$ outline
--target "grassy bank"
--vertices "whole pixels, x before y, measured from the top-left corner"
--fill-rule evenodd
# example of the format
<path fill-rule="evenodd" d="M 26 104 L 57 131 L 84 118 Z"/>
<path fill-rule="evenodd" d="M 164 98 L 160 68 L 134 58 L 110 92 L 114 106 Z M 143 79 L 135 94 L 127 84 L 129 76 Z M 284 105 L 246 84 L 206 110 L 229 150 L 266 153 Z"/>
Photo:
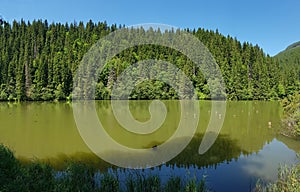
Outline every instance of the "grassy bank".
<path fill-rule="evenodd" d="M 282 119 L 284 129 L 282 130 L 282 134 L 288 136 L 292 137 L 296 137 L 300 138 L 300 93 L 298 92 L 295 93 L 282 100 L 282 103 L 284 111 L 284 115 L 283 120 Z"/>
<path fill-rule="evenodd" d="M 280 167 L 280 168 L 278 172 L 278 178 L 276 182 L 275 183 L 267 184 L 264 183 L 260 181 L 257 184 L 255 190 L 257 192 L 299 192 L 300 190 L 300 165 L 295 165 L 291 167 L 284 166 Z"/>
<path fill-rule="evenodd" d="M 131 175 L 124 181 L 121 182 L 117 174 L 107 172 L 101 173 L 99 171 L 88 165 L 77 162 L 78 163 L 69 163 L 64 171 L 56 171 L 50 166 L 46 164 L 35 162 L 25 164 L 21 164 L 15 157 L 12 151 L 0 144 L 0 192 L 23 191 L 48 191 L 54 192 L 58 191 L 62 192 L 66 191 L 75 192 L 73 191 L 92 192 L 96 191 L 107 192 L 127 191 L 134 192 L 153 192 L 168 191 L 172 192 L 176 191 L 195 192 L 207 191 L 204 180 L 196 181 L 196 178 L 188 181 L 183 181 L 178 177 L 171 177 L 168 181 L 163 184 L 160 177 L 156 175 L 143 176 L 137 173 Z"/>

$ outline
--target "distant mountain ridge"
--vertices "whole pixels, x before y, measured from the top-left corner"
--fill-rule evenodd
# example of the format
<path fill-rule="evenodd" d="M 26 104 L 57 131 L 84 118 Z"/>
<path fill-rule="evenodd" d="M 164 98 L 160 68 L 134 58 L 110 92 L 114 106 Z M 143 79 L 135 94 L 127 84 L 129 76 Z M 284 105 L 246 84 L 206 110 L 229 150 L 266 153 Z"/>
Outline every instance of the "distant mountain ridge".
<path fill-rule="evenodd" d="M 280 63 L 284 62 L 285 63 L 290 63 L 292 62 L 293 64 L 298 63 L 300 62 L 300 41 L 297 42 L 290 45 L 283 51 L 279 53 L 275 56 L 274 57 L 278 59 L 279 59 Z"/>
<path fill-rule="evenodd" d="M 300 46 L 300 41 L 297 42 L 292 44 L 287 47 L 286 50 L 289 50 Z"/>

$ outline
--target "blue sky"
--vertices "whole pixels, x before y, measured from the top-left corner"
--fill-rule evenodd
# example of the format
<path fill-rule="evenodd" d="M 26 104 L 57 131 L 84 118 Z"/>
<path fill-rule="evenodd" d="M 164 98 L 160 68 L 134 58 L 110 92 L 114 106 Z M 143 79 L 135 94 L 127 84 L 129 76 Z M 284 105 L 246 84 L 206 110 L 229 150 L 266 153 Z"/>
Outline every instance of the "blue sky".
<path fill-rule="evenodd" d="M 109 25 L 114 23 L 119 24 L 131 25 L 145 23 L 161 23 L 171 25 L 182 28 L 194 28 L 217 29 L 224 35 L 228 34 L 242 41 L 247 41 L 262 47 L 267 54 L 274 55 L 284 49 L 290 44 L 300 40 L 300 0 L 233 0 L 183 0 L 179 1 L 173 0 L 104 0 L 72 0 L 74 1 L 65 0 L 1 0 L 0 5 L 0 14 L 5 19 L 9 21 L 18 20 L 22 18 L 26 20 L 41 19 L 46 19 L 50 22 L 60 22 L 87 21 L 91 19 L 94 21 L 107 21 Z"/>

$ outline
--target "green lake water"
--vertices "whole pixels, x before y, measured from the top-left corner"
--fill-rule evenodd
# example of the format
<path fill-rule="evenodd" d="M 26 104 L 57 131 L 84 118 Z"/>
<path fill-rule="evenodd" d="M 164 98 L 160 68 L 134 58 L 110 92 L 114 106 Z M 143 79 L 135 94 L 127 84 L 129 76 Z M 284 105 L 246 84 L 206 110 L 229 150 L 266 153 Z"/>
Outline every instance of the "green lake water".
<path fill-rule="evenodd" d="M 214 145 L 203 155 L 198 154 L 198 149 L 206 130 L 210 118 L 211 106 L 211 101 L 199 101 L 200 111 L 199 123 L 194 137 L 186 148 L 172 160 L 158 167 L 148 170 L 165 177 L 177 175 L 185 178 L 187 174 L 197 176 L 207 175 L 207 184 L 216 191 L 248 191 L 249 187 L 259 178 L 269 181 L 275 180 L 279 165 L 283 163 L 290 164 L 297 162 L 296 154 L 300 152 L 300 142 L 278 135 L 282 110 L 278 102 L 249 101 L 227 102 L 225 119 L 220 133 Z M 63 102 L 31 102 L 11 103 L 1 102 L 0 107 L 0 142 L 12 149 L 18 158 L 25 161 L 34 159 L 48 162 L 58 168 L 62 168 L 65 161 L 71 160 L 76 161 L 83 161 L 95 165 L 101 170 L 106 170 L 113 166 L 94 155 L 79 134 L 73 115 L 72 104 Z M 175 133 L 180 117 L 180 106 L 178 101 L 163 101 L 168 112 L 165 121 L 159 130 L 147 135 L 138 135 L 127 131 L 120 126 L 114 117 L 110 101 L 96 101 L 96 108 L 99 119 L 108 134 L 122 145 L 132 148 L 150 148 L 164 142 Z M 149 106 L 149 101 L 130 101 L 130 109 L 134 118 L 142 123 L 150 119 Z"/>

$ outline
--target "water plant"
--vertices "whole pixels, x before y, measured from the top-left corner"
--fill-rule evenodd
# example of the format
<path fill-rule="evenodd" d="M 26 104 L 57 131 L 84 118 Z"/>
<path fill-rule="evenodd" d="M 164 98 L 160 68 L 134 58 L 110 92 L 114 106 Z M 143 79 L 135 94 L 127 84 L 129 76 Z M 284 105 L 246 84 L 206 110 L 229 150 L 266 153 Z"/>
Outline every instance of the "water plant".
<path fill-rule="evenodd" d="M 56 170 L 48 164 L 35 161 L 31 161 L 24 163 L 22 163 L 15 157 L 13 152 L 3 145 L 0 145 L 0 192 L 23 191 L 70 192 L 76 191 L 87 192 L 116 192 L 120 191 L 139 192 L 172 192 L 176 191 L 195 192 L 199 192 L 206 191 L 205 182 L 203 179 L 197 183 L 195 178 L 185 184 L 180 177 L 171 177 L 163 184 L 161 179 L 158 175 L 144 174 L 141 172 L 136 171 L 132 173 L 127 177 L 123 187 L 118 177 L 118 173 L 109 171 L 105 172 L 101 172 L 90 165 L 85 164 L 81 162 L 68 162 L 64 170 Z"/>

